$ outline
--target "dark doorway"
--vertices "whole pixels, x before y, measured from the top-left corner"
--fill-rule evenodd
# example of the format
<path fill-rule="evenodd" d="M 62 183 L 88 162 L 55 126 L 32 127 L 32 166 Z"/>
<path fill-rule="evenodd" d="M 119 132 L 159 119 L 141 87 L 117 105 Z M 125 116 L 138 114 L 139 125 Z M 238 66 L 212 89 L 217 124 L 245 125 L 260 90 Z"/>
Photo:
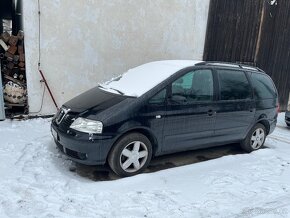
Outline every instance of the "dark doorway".
<path fill-rule="evenodd" d="M 24 52 L 24 34 L 22 26 L 22 0 L 0 0 L 0 49 L 1 75 L 3 83 L 4 84 L 0 84 L 3 91 L 5 102 L 5 111 L 6 117 L 13 117 L 16 115 L 22 115 L 28 112 L 27 100 L 26 85 L 25 55 Z"/>

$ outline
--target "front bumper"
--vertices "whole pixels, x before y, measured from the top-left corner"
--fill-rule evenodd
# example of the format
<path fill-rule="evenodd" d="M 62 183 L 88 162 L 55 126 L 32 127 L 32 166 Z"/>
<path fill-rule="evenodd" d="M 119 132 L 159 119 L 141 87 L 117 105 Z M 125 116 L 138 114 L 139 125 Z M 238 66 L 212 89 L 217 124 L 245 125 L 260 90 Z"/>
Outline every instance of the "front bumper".
<path fill-rule="evenodd" d="M 89 139 L 89 134 L 84 133 L 77 135 L 71 135 L 67 133 L 61 132 L 53 122 L 51 125 L 51 130 L 56 144 L 62 153 L 63 153 L 67 156 L 72 160 L 79 163 L 87 165 L 102 165 L 106 163 L 107 156 L 110 150 L 113 143 L 113 136 L 107 136 L 93 135 L 93 139 Z"/>
<path fill-rule="evenodd" d="M 285 121 L 289 126 L 290 124 L 290 111 L 286 111 L 285 116 Z"/>

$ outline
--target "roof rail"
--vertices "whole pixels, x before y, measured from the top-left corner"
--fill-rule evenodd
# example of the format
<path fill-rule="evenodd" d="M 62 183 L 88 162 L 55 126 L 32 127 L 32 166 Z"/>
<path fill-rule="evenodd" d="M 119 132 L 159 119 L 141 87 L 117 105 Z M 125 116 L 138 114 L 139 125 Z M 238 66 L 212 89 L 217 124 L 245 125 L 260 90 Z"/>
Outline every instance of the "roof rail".
<path fill-rule="evenodd" d="M 202 61 L 204 62 L 197 63 L 196 66 L 211 65 L 229 66 L 236 67 L 243 69 L 249 69 L 256 70 L 260 72 L 264 72 L 264 71 L 257 67 L 256 66 L 246 65 L 240 62 L 234 63 L 235 62 L 230 62 L 214 61 Z"/>

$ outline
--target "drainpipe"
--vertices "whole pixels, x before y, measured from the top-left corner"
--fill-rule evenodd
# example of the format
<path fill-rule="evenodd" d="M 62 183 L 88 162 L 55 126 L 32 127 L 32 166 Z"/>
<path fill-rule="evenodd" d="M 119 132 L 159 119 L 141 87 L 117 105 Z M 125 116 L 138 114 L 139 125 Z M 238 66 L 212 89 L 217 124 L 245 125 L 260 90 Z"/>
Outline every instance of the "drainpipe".
<path fill-rule="evenodd" d="M 15 9 L 13 28 L 12 27 L 13 31 L 13 34 L 16 35 L 17 35 L 17 34 L 19 30 L 23 30 L 22 12 L 22 0 L 16 0 L 16 1 L 14 0 L 14 3 L 12 7 L 16 8 Z"/>

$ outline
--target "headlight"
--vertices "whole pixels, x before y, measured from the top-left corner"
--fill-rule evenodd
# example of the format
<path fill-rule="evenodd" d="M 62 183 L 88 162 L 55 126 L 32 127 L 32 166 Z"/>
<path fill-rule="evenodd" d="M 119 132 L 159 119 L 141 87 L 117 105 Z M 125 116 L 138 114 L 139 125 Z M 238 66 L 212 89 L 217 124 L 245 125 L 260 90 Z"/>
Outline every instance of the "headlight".
<path fill-rule="evenodd" d="M 91 120 L 83 118 L 78 118 L 71 124 L 70 128 L 74 129 L 81 132 L 89 133 L 98 134 L 102 133 L 103 127 L 103 126 L 102 122 L 98 121 Z"/>

